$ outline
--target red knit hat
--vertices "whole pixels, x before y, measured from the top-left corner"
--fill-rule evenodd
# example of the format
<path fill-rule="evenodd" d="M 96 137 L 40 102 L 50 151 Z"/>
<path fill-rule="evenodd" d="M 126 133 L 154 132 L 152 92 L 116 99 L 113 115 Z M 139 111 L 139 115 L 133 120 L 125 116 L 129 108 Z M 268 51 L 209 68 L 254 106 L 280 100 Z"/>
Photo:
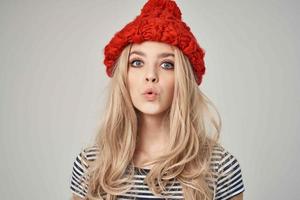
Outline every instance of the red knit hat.
<path fill-rule="evenodd" d="M 188 57 L 190 62 L 192 65 L 197 78 L 196 82 L 199 86 L 202 81 L 202 77 L 205 72 L 205 64 L 204 59 L 205 51 L 200 47 L 190 29 L 182 20 L 180 10 L 174 1 L 170 0 L 149 0 L 143 7 L 139 16 L 138 16 L 131 22 L 126 25 L 123 29 L 116 33 L 109 43 L 105 46 L 104 52 L 105 56 L 104 63 L 106 66 L 106 72 L 109 77 L 112 77 L 114 64 L 120 55 L 124 47 L 131 43 L 140 43 L 144 41 L 154 41 L 163 42 L 177 47 Z"/>

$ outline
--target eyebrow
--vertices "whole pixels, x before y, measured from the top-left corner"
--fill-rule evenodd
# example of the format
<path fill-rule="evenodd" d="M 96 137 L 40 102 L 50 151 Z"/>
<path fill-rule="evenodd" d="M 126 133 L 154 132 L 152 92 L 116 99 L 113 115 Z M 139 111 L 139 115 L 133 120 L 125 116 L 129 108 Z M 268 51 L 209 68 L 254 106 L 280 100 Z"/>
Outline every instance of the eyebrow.
<path fill-rule="evenodd" d="M 175 57 L 173 53 L 162 53 L 158 55 L 158 58 L 162 58 L 170 56 Z M 145 53 L 144 53 L 141 51 L 133 51 L 128 55 L 131 56 L 132 54 L 136 54 L 141 56 L 146 57 Z"/>

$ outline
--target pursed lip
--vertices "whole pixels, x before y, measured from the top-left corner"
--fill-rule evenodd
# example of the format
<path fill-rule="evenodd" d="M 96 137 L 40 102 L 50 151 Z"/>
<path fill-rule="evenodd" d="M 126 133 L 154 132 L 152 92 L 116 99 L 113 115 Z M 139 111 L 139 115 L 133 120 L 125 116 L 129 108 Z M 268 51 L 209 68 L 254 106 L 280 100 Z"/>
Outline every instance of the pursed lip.
<path fill-rule="evenodd" d="M 145 99 L 149 101 L 153 101 L 156 100 L 157 96 L 157 94 L 155 93 L 144 93 L 143 95 Z"/>
<path fill-rule="evenodd" d="M 158 93 L 158 91 L 156 89 L 152 88 L 147 88 L 143 93 L 143 95 L 153 94 L 157 95 Z"/>

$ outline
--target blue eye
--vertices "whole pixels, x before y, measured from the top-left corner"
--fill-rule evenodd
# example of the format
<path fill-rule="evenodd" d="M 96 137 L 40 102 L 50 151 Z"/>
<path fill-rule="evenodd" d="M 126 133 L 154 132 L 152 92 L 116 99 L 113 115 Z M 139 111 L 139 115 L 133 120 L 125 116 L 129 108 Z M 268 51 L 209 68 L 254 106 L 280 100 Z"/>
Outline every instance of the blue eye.
<path fill-rule="evenodd" d="M 134 60 L 130 62 L 131 66 L 136 67 L 137 67 L 143 62 L 139 60 Z"/>
<path fill-rule="evenodd" d="M 162 68 L 166 69 L 173 69 L 174 68 L 174 64 L 171 62 L 166 62 L 162 63 L 162 65 L 166 66 Z M 166 64 L 168 65 L 163 65 Z"/>

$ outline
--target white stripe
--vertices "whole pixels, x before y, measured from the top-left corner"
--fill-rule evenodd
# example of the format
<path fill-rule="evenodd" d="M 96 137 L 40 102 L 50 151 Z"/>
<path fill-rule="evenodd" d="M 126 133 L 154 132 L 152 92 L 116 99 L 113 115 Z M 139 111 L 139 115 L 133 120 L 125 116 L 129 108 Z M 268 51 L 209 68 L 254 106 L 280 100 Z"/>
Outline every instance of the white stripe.
<path fill-rule="evenodd" d="M 232 180 L 234 179 L 229 179 L 227 180 L 226 178 L 227 181 L 221 184 L 218 188 L 222 188 L 223 189 L 217 191 L 221 193 L 226 191 L 227 189 L 228 191 L 228 187 L 225 185 L 228 185 L 226 183 L 231 181 Z M 234 185 L 235 184 L 241 180 L 241 177 L 239 178 L 229 185 Z M 221 187 L 226 186 L 224 188 Z"/>
<path fill-rule="evenodd" d="M 217 197 L 218 198 L 223 197 L 229 194 L 231 195 L 228 196 L 228 199 L 229 198 L 235 195 L 232 195 L 235 194 L 238 192 L 238 193 L 244 190 L 242 189 L 244 188 L 242 188 L 236 192 L 232 194 L 230 194 L 231 193 L 242 185 L 244 184 L 242 182 L 234 188 L 232 188 L 232 189 L 227 191 L 223 194 L 222 195 Z M 227 199 L 227 197 L 225 198 Z M 223 198 L 221 199 L 223 200 Z"/>
<path fill-rule="evenodd" d="M 85 183 L 83 187 L 83 185 L 76 184 L 78 183 L 71 182 L 71 186 L 72 186 L 78 190 L 82 192 L 86 193 L 87 187 L 87 186 Z"/>
<path fill-rule="evenodd" d="M 132 192 L 145 193 L 152 194 L 152 193 L 148 188 L 144 188 L 149 190 L 145 190 L 141 189 L 144 187 L 134 187 L 132 188 L 131 188 L 130 192 Z M 183 192 L 181 191 L 170 191 L 168 190 L 163 193 L 165 194 L 170 194 L 168 193 L 173 194 L 183 194 Z"/>
<path fill-rule="evenodd" d="M 223 169 L 230 165 L 232 165 L 235 160 L 235 158 L 230 159 L 226 164 L 222 164 L 224 165 L 220 167 L 219 171 L 223 173 L 222 171 L 225 170 Z M 227 170 L 223 172 L 226 173 L 232 169 L 234 165 L 235 166 L 239 164 L 238 163 L 236 160 L 235 164 L 227 169 L 225 169 Z"/>
<path fill-rule="evenodd" d="M 83 175 L 83 174 L 86 170 L 85 171 L 83 167 L 82 169 L 82 166 L 79 162 L 75 161 L 78 166 L 78 167 L 74 165 L 74 166 L 73 170 L 74 168 L 77 173 L 78 171 L 78 175 L 79 173 L 82 177 Z M 83 171 L 82 173 L 80 170 L 81 168 Z"/>
<path fill-rule="evenodd" d="M 79 180 L 80 177 L 77 177 L 76 173 L 74 176 L 72 173 L 72 179 L 77 180 L 75 181 L 80 182 L 80 178 Z"/>
<path fill-rule="evenodd" d="M 227 177 L 221 180 L 227 179 L 231 179 L 234 174 L 240 170 L 240 168 L 238 162 L 236 162 L 236 163 L 227 169 L 226 171 L 222 172 L 223 173 L 220 175 L 225 176 Z M 237 166 L 238 166 L 236 170 L 235 168 L 234 172 L 233 169 Z"/>
<path fill-rule="evenodd" d="M 88 165 L 83 158 L 79 155 L 78 156 L 78 160 L 79 158 L 80 162 L 82 162 L 81 166 L 82 164 L 86 169 L 88 166 Z M 84 154 L 82 155 L 86 158 L 84 159 L 87 159 Z M 78 162 L 77 159 L 76 161 Z"/>
<path fill-rule="evenodd" d="M 135 197 L 143 198 L 147 198 L 151 199 L 154 198 L 162 198 L 164 197 L 155 196 L 152 194 L 150 194 L 154 196 L 143 195 L 135 194 L 122 194 L 122 196 Z M 163 198 L 179 199 L 181 199 L 184 197 L 180 196 L 167 196 Z"/>
<path fill-rule="evenodd" d="M 138 188 L 144 189 L 148 189 L 149 187 L 146 185 L 133 185 L 133 187 Z M 180 186 L 175 186 L 171 187 L 173 189 L 182 189 L 182 187 Z M 166 189 L 170 189 L 170 187 L 170 186 L 167 186 Z"/>
<path fill-rule="evenodd" d="M 82 198 L 83 198 L 85 197 L 78 192 L 77 191 L 76 189 L 71 187 L 71 189 L 72 193 L 73 193 L 81 197 Z M 85 194 L 85 193 L 84 192 L 84 194 Z"/>

